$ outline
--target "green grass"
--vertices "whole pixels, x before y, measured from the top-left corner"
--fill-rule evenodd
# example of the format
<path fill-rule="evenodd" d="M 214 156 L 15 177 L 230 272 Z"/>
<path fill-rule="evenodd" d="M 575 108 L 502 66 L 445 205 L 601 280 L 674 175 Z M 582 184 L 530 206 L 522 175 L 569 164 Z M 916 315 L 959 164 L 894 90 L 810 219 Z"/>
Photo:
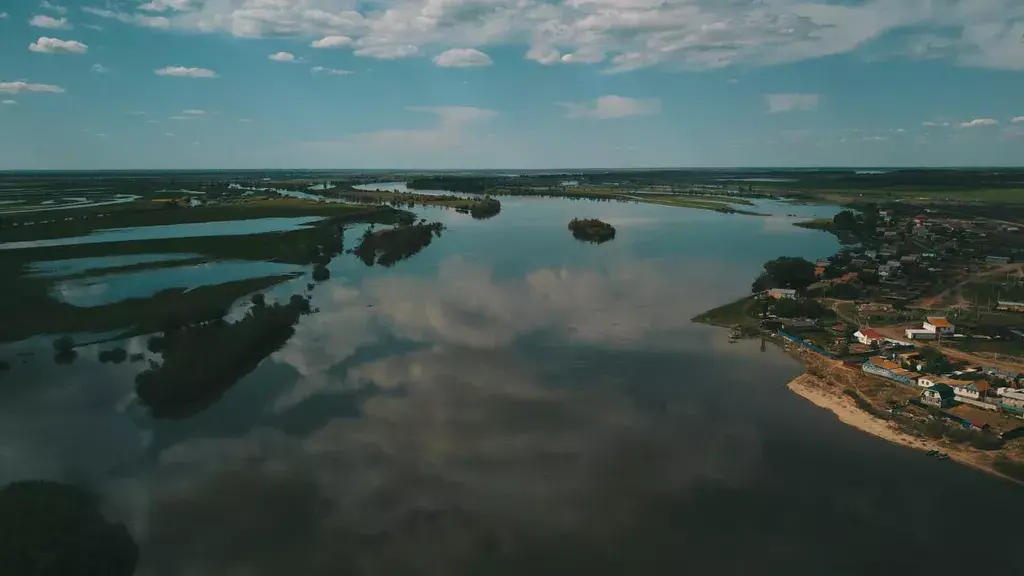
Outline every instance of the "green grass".
<path fill-rule="evenodd" d="M 820 219 L 815 219 L 797 222 L 793 224 L 799 227 L 820 230 L 831 230 L 834 224 L 832 218 L 818 218 Z"/>
<path fill-rule="evenodd" d="M 53 223 L 0 228 L 0 242 L 20 241 L 81 236 L 99 229 L 224 221 L 277 217 L 328 216 L 355 216 L 364 214 L 380 208 L 289 199 L 265 199 L 267 200 L 240 201 L 199 208 L 171 208 L 165 203 L 149 201 L 137 201 L 128 204 L 62 211 L 59 216 L 47 213 L 14 215 L 3 220 L 8 222 L 23 221 L 59 220 Z M 67 217 L 75 218 L 70 221 L 63 221 Z"/>
<path fill-rule="evenodd" d="M 694 317 L 691 321 L 712 325 L 726 327 L 740 326 L 753 327 L 757 326 L 757 320 L 750 315 L 758 300 L 752 296 L 747 296 L 722 306 L 709 310 Z"/>
<path fill-rule="evenodd" d="M 182 238 L 10 250 L 0 252 L 0 342 L 20 340 L 38 334 L 56 334 L 69 332 L 126 330 L 133 334 L 144 334 L 159 330 L 168 325 L 178 325 L 221 316 L 236 300 L 254 292 L 263 290 L 289 279 L 293 275 L 281 275 L 203 287 L 188 291 L 177 289 L 164 291 L 150 298 L 129 300 L 98 307 L 76 307 L 53 299 L 48 293 L 56 279 L 51 277 L 27 277 L 22 274 L 27 264 L 37 261 L 152 253 L 194 253 L 200 256 L 185 263 L 231 259 L 240 260 L 264 260 L 303 265 L 322 263 L 343 250 L 339 227 L 348 222 L 361 221 L 391 222 L 412 217 L 408 213 L 387 209 L 357 210 L 347 209 L 339 216 L 294 231 L 240 236 Z M 176 262 L 124 267 L 124 269 L 143 270 L 184 263 Z M 205 215 L 215 222 L 226 214 L 222 210 Z M 171 212 L 183 215 L 204 212 L 205 208 Z M 115 272 L 107 269 L 102 274 Z"/>

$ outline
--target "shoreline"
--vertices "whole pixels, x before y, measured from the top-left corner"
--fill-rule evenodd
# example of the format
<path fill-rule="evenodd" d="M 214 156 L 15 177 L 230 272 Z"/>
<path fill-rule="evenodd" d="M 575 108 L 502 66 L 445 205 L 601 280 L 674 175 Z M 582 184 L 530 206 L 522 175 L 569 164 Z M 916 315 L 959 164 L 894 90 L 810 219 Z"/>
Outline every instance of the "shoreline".
<path fill-rule="evenodd" d="M 832 380 L 805 373 L 788 382 L 786 386 L 789 390 L 820 408 L 830 411 L 844 424 L 892 443 L 924 452 L 930 450 L 939 450 L 949 454 L 950 460 L 999 477 L 1018 484 L 1024 485 L 1022 481 L 1007 475 L 994 468 L 994 462 L 996 455 L 958 445 L 945 443 L 937 439 L 913 436 L 902 431 L 891 423 L 874 417 L 858 407 L 853 399 L 842 393 L 841 386 Z"/>

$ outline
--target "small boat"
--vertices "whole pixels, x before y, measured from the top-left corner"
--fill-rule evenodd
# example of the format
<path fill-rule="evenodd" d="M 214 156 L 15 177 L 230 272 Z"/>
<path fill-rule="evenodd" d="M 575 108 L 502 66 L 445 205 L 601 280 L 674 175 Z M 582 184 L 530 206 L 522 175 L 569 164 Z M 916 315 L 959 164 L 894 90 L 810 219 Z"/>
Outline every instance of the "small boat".
<path fill-rule="evenodd" d="M 926 454 L 928 456 L 937 456 L 939 453 L 939 451 L 934 449 L 927 451 Z"/>
<path fill-rule="evenodd" d="M 733 339 L 730 339 L 729 341 L 728 339 L 728 343 L 733 344 L 737 343 L 737 340 Z"/>
<path fill-rule="evenodd" d="M 946 453 L 940 453 L 935 456 L 940 460 L 947 460 L 951 457 Z"/>

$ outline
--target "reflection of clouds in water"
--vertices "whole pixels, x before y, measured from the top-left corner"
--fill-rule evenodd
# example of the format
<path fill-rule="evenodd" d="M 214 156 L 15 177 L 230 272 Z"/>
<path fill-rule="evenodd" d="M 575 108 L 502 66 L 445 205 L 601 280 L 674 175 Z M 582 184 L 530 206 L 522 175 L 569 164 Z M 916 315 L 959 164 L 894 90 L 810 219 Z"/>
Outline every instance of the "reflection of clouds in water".
<path fill-rule="evenodd" d="M 133 369 L 127 362 L 120 365 L 103 365 L 82 361 L 71 367 L 55 365 L 46 351 L 30 358 L 28 364 L 17 364 L 0 387 L 0 485 L 17 480 L 40 478 L 63 481 L 92 482 L 123 462 L 135 459 L 146 439 L 129 417 L 119 410 L 133 394 Z M 84 350 L 87 355 L 94 356 L 96 351 Z"/>
<path fill-rule="evenodd" d="M 149 487 L 149 501 L 132 524 L 150 526 L 142 548 L 174 574 L 275 574 L 282 566 L 265 548 L 294 563 L 289 573 L 334 574 L 340 566 L 359 566 L 362 573 L 389 573 L 401 568 L 440 574 L 460 573 L 491 543 L 512 551 L 529 539 L 544 539 L 568 533 L 585 539 L 628 529 L 649 501 L 674 495 L 701 478 L 732 484 L 746 480 L 759 458 L 758 440 L 746 425 L 724 421 L 676 395 L 651 413 L 613 387 L 596 385 L 578 389 L 554 389 L 544 385 L 518 358 L 503 352 L 434 349 L 366 364 L 350 373 L 349 386 L 373 385 L 402 394 L 380 394 L 366 401 L 361 418 L 332 420 L 303 439 L 261 429 L 239 439 L 193 439 L 163 451 L 160 467 L 137 481 Z"/>
<path fill-rule="evenodd" d="M 677 345 L 669 342 L 652 342 L 653 337 L 687 327 L 695 305 L 688 295 L 698 293 L 685 273 L 664 273 L 655 262 L 631 262 L 611 267 L 605 275 L 588 270 L 538 269 L 521 280 L 497 281 L 492 276 L 490 270 L 453 258 L 441 265 L 436 279 L 425 280 L 395 276 L 384 277 L 368 282 L 365 289 L 378 304 L 378 311 L 399 335 L 412 339 L 478 348 L 491 348 L 507 345 L 517 338 L 532 332 L 556 330 L 573 341 L 620 347 L 624 346 Z"/>
<path fill-rule="evenodd" d="M 666 267 L 662 261 L 635 261 L 615 265 L 604 273 L 575 269 L 537 269 L 523 278 L 496 280 L 490 269 L 456 257 L 441 263 L 436 277 L 426 278 L 393 274 L 368 280 L 357 289 L 349 285 L 333 285 L 327 300 L 314 302 L 322 311 L 301 321 L 295 336 L 273 359 L 293 366 L 301 375 L 294 388 L 278 399 L 274 408 L 280 412 L 319 392 L 340 389 L 340 384 L 327 371 L 376 338 L 372 331 L 383 326 L 399 338 L 424 343 L 487 349 L 503 348 L 530 334 L 554 333 L 573 342 L 624 349 L 681 349 L 701 344 L 679 335 L 697 329 L 689 319 L 716 295 L 707 289 L 705 273 L 692 275 L 681 267 Z"/>
<path fill-rule="evenodd" d="M 293 366 L 300 375 L 293 389 L 278 398 L 272 408 L 278 413 L 298 404 L 307 398 L 331 387 L 335 383 L 328 373 L 330 368 L 354 353 L 359 346 L 372 342 L 375 338 L 370 326 L 374 311 L 368 307 L 366 296 L 353 288 L 344 285 L 336 286 L 325 297 L 323 293 L 316 294 L 314 304 L 321 311 L 305 318 L 296 326 L 295 333 L 282 349 L 272 355 L 273 360 Z"/>

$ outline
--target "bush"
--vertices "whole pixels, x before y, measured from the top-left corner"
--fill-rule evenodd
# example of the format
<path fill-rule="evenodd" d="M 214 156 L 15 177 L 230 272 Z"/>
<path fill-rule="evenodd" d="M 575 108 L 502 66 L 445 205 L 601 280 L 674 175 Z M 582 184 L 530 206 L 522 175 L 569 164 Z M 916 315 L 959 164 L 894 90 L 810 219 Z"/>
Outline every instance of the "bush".
<path fill-rule="evenodd" d="M 1017 480 L 1024 482 L 1024 463 L 1014 461 L 1002 456 L 996 458 L 993 464 L 995 470 Z"/>
<path fill-rule="evenodd" d="M 976 449 L 989 451 L 1001 449 L 1005 443 L 1001 438 L 993 433 L 985 431 L 971 433 L 970 444 Z"/>

